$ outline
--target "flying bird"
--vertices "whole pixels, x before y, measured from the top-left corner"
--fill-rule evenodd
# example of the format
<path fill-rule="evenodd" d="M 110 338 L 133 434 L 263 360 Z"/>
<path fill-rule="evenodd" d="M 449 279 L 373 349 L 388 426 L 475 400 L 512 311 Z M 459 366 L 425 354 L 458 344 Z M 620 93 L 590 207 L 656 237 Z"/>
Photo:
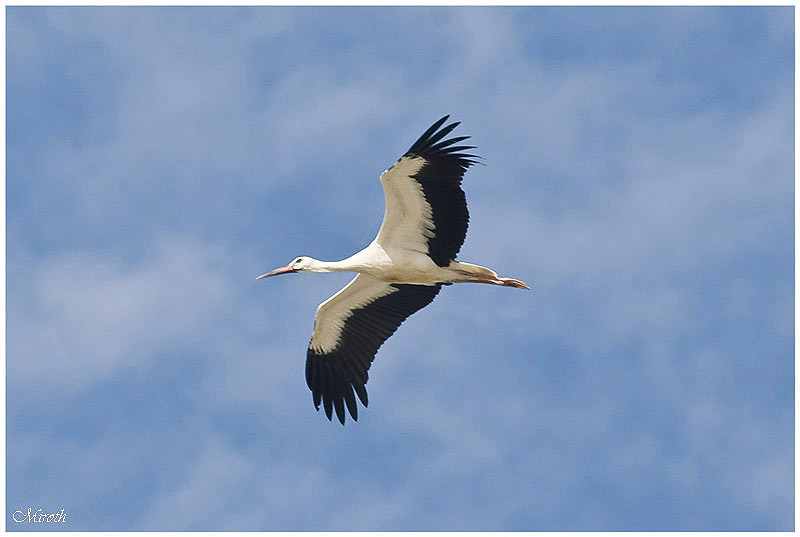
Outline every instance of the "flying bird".
<path fill-rule="evenodd" d="M 350 271 L 358 273 L 346 286 L 318 306 L 313 331 L 307 353 L 305 376 L 316 410 L 322 404 L 330 421 L 334 410 L 339 421 L 345 425 L 345 406 L 354 421 L 358 418 L 357 396 L 365 408 L 368 404 L 366 386 L 369 368 L 379 348 L 409 316 L 431 303 L 443 285 L 464 282 L 484 283 L 529 290 L 524 282 L 511 278 L 502 278 L 489 268 L 454 260 L 465 239 L 469 218 L 465 195 L 461 187 L 464 174 L 480 157 L 465 152 L 476 146 L 457 145 L 469 136 L 446 137 L 459 125 L 459 121 L 443 126 L 450 116 L 444 116 L 425 131 L 403 156 L 390 168 L 380 175 L 385 197 L 385 211 L 382 224 L 375 239 L 364 249 L 341 261 L 327 262 L 305 256 L 297 257 L 288 264 L 261 275 L 257 279 L 288 273 Z"/>

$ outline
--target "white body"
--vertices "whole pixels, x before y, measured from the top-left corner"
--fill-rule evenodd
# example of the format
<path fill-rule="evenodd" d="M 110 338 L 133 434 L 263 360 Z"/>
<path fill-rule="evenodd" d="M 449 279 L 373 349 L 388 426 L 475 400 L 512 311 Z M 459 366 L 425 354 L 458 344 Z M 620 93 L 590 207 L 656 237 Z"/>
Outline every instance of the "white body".
<path fill-rule="evenodd" d="M 440 283 L 473 282 L 502 284 L 496 273 L 487 268 L 454 260 L 446 267 L 440 267 L 433 262 L 430 257 L 419 252 L 398 247 L 385 247 L 375 240 L 364 249 L 341 261 L 335 262 L 318 262 L 319 272 L 344 271 L 353 271 L 368 275 L 377 280 L 390 283 L 433 285 Z"/>

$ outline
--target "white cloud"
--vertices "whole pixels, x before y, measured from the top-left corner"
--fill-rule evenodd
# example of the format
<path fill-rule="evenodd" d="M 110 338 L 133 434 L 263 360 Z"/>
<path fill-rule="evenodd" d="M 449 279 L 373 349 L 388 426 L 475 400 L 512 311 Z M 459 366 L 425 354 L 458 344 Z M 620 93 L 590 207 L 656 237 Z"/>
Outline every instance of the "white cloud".
<path fill-rule="evenodd" d="M 144 362 L 155 365 L 160 355 L 172 347 L 191 348 L 202 344 L 195 339 L 213 324 L 216 311 L 231 295 L 231 287 L 221 273 L 218 250 L 176 240 L 164 240 L 132 267 L 96 252 L 69 252 L 39 259 L 24 288 L 13 291 L 10 306 L 8 348 L 8 369 L 10 382 L 75 392 L 85 389 L 98 381 L 106 380 Z"/>

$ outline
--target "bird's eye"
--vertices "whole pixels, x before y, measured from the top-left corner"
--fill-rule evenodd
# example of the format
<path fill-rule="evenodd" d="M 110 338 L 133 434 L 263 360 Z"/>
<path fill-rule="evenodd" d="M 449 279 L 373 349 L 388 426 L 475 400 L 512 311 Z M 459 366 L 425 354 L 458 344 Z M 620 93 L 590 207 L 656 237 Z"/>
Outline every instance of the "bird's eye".
<path fill-rule="evenodd" d="M 302 259 L 303 258 L 297 258 L 293 263 L 293 264 L 297 264 L 301 263 Z"/>

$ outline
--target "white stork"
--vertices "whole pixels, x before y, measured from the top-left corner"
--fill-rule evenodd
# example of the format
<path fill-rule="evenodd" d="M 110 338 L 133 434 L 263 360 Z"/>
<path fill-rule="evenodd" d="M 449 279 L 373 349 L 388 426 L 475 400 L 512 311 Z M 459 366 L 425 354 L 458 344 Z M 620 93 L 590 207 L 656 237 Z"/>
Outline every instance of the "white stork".
<path fill-rule="evenodd" d="M 431 126 L 391 168 L 380 175 L 385 195 L 385 212 L 381 227 L 375 239 L 363 250 L 341 261 L 327 262 L 304 256 L 295 259 L 287 265 L 258 276 L 259 279 L 286 273 L 351 271 L 359 273 L 345 287 L 319 305 L 307 354 L 305 373 L 316 410 L 322 402 L 329 421 L 334 409 L 340 422 L 345 423 L 345 405 L 354 421 L 358 416 L 356 395 L 365 408 L 368 404 L 367 390 L 368 371 L 379 348 L 409 316 L 429 304 L 444 285 L 460 282 L 474 282 L 529 289 L 521 280 L 502 278 L 488 268 L 454 260 L 465 239 L 468 223 L 468 213 L 465 195 L 460 185 L 465 171 L 480 157 L 462 152 L 475 146 L 454 145 L 470 137 L 464 136 L 443 139 L 460 123 L 456 122 L 442 127 L 450 116 L 445 116 Z"/>

